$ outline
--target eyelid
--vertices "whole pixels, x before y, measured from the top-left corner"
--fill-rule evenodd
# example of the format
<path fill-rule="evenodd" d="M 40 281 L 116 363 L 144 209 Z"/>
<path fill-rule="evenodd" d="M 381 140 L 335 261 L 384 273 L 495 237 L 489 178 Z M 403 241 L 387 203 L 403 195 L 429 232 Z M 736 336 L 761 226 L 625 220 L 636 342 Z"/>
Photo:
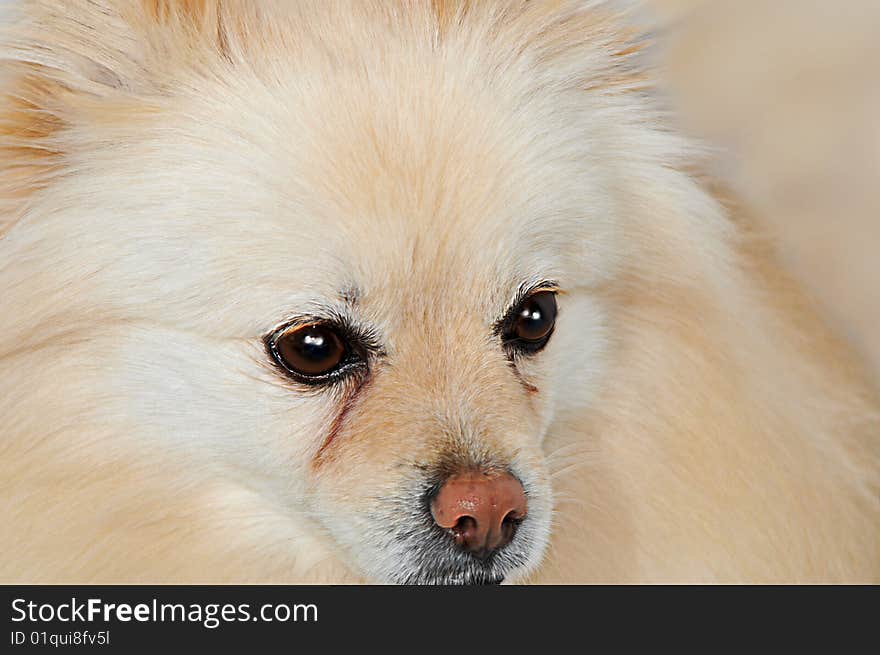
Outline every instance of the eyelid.
<path fill-rule="evenodd" d="M 271 332 L 268 336 L 274 345 L 277 341 L 281 338 L 293 332 L 312 326 L 333 325 L 333 326 L 337 325 L 335 322 L 316 319 L 311 320 L 297 321 L 284 325 Z"/>
<path fill-rule="evenodd" d="M 518 306 L 528 298 L 536 293 L 545 292 L 550 292 L 556 294 L 564 293 L 557 281 L 543 280 L 528 286 L 524 285 L 520 287 L 513 301 L 509 306 L 509 310 Z"/>

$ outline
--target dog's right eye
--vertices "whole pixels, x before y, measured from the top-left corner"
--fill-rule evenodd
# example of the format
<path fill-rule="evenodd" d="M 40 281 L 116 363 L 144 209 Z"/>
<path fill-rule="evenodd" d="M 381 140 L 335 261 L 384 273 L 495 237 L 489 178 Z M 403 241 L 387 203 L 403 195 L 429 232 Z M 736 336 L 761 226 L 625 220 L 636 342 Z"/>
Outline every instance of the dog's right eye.
<path fill-rule="evenodd" d="M 269 344 L 270 353 L 277 363 L 295 378 L 308 383 L 319 383 L 335 376 L 352 363 L 352 352 L 338 328 L 331 324 L 319 323 L 312 323 L 284 329 L 270 339 Z"/>

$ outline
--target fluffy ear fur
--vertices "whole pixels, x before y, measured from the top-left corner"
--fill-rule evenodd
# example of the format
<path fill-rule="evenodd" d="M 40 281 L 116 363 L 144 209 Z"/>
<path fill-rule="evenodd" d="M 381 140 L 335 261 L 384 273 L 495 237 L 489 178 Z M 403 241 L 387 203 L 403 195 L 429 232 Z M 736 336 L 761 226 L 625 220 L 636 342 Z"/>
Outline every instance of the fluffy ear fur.
<path fill-rule="evenodd" d="M 145 0 L 136 2 L 36 0 L 4 9 L 0 37 L 0 236 L 25 212 L 30 197 L 50 183 L 53 177 L 64 174 L 65 164 L 85 140 L 83 134 L 75 134 L 83 125 L 135 119 L 138 113 L 148 113 L 183 75 L 214 70 L 218 60 L 243 59 L 246 37 L 258 15 L 257 3 L 243 3 L 235 9 L 235 20 L 225 8 L 233 4 L 210 0 Z"/>
<path fill-rule="evenodd" d="M 16 77 L 13 82 L 5 84 L 3 96 L 0 100 L 0 236 L 4 235 L 22 211 L 28 197 L 36 191 L 44 187 L 60 165 L 61 157 L 57 136 L 65 126 L 65 122 L 59 117 L 57 109 L 49 108 L 56 103 L 52 100 L 64 94 L 63 87 L 40 76 L 42 67 L 21 65 L 15 67 L 7 66 L 3 76 Z"/>

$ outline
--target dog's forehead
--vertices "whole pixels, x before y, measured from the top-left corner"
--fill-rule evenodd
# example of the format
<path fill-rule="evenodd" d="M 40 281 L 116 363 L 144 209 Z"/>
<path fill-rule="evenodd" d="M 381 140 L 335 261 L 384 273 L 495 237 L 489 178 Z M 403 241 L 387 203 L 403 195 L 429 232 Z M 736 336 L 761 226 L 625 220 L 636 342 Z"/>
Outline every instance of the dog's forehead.
<path fill-rule="evenodd" d="M 279 237 L 290 246 L 290 256 L 331 275 L 338 290 L 355 289 L 365 302 L 378 293 L 386 302 L 392 297 L 411 303 L 459 302 L 463 296 L 483 305 L 505 302 L 525 280 L 557 277 L 559 255 L 571 238 L 558 228 L 560 213 L 552 198 L 564 197 L 550 166 L 542 167 L 521 154 L 530 136 L 513 131 L 507 117 L 471 98 L 458 102 L 445 96 L 433 98 L 424 90 L 414 93 L 408 104 L 369 95 L 349 100 L 343 111 L 336 112 L 340 99 L 319 114 L 300 106 L 297 130 L 279 150 L 284 166 L 276 167 L 274 190 L 285 210 L 274 217 Z M 283 133 L 291 126 L 282 122 Z"/>
<path fill-rule="evenodd" d="M 515 229 L 516 222 L 488 212 L 446 217 L 414 212 L 392 211 L 379 215 L 352 207 L 349 212 L 339 212 L 333 218 L 311 221 L 308 239 L 297 238 L 302 232 L 302 216 L 293 217 L 281 227 L 281 234 L 287 232 L 292 246 L 288 257 L 278 268 L 279 272 L 289 268 L 314 271 L 308 291 L 318 291 L 317 299 L 334 296 L 357 310 L 392 321 L 403 313 L 421 315 L 442 314 L 446 317 L 485 313 L 488 320 L 506 305 L 519 287 L 532 280 L 548 278 L 558 269 L 553 253 Z"/>
<path fill-rule="evenodd" d="M 73 178 L 65 188 L 95 230 L 70 235 L 71 254 L 93 246 L 118 265 L 112 279 L 131 279 L 138 298 L 117 298 L 133 313 L 145 312 L 149 301 L 184 323 L 250 335 L 324 303 L 336 302 L 356 289 L 364 307 L 375 302 L 374 316 L 391 316 L 402 304 L 417 309 L 432 306 L 489 320 L 505 309 L 518 289 L 532 280 L 572 280 L 586 250 L 601 251 L 581 237 L 583 212 L 591 212 L 590 225 L 601 226 L 603 196 L 589 193 L 592 184 L 570 150 L 581 142 L 530 115 L 518 116 L 503 97 L 489 96 L 465 82 L 453 84 L 426 74 L 409 83 L 389 84 L 382 90 L 354 79 L 310 89 L 300 80 L 269 85 L 236 75 L 236 93 L 211 87 L 118 128 L 128 147 L 116 147 L 88 158 L 90 185 Z M 158 260 L 166 274 L 159 285 L 146 284 Z M 127 216 L 138 238 L 118 229 L 120 215 Z"/>

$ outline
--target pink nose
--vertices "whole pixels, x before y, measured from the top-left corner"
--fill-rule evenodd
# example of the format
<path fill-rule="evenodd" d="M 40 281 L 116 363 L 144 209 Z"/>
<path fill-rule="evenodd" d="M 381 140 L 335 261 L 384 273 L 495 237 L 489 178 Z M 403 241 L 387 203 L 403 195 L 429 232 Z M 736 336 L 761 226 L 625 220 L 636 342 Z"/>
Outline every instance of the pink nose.
<path fill-rule="evenodd" d="M 509 473 L 491 474 L 480 472 L 468 472 L 453 476 L 445 482 L 431 504 L 431 513 L 437 525 L 450 531 L 457 544 L 483 558 L 507 545 L 512 539 L 517 527 L 527 513 L 527 500 L 521 483 Z"/>

